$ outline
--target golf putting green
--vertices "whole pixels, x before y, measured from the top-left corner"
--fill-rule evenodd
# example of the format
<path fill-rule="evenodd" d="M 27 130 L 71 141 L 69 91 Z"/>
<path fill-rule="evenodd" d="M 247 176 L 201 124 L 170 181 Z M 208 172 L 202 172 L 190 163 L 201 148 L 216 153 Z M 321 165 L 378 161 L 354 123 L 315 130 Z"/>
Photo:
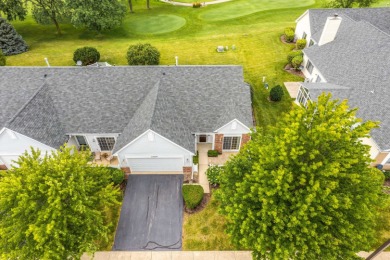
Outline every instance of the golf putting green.
<path fill-rule="evenodd" d="M 164 15 L 148 16 L 138 17 L 131 21 L 131 30 L 139 34 L 160 34 L 174 31 L 179 29 L 186 24 L 186 19 L 179 16 L 166 14 L 168 15 Z"/>
<path fill-rule="evenodd" d="M 249 15 L 260 11 L 264 11 L 276 9 L 281 9 L 302 7 L 311 5 L 316 2 L 313 0 L 302 0 L 298 1 L 286 0 L 232 0 L 232 1 L 216 5 L 211 7 L 205 7 L 210 9 L 206 10 L 199 15 L 200 19 L 207 21 L 219 21 L 232 19 L 241 17 Z"/>

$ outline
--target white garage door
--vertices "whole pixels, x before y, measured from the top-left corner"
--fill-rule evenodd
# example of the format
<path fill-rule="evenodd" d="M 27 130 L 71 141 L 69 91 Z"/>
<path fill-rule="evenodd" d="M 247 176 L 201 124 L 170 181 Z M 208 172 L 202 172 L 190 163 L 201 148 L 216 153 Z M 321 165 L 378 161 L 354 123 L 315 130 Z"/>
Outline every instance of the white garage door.
<path fill-rule="evenodd" d="M 127 158 L 127 161 L 130 168 L 132 172 L 161 172 L 159 171 L 166 172 L 174 172 L 178 171 L 182 172 L 183 170 L 183 158 Z"/>
<path fill-rule="evenodd" d="M 13 162 L 17 160 L 19 156 L 13 156 L 15 155 L 10 156 L 6 155 L 2 155 L 1 157 L 0 155 L 0 164 L 1 162 L 5 164 L 8 169 L 10 169 L 12 165 L 16 165 L 16 166 L 18 165 Z"/>

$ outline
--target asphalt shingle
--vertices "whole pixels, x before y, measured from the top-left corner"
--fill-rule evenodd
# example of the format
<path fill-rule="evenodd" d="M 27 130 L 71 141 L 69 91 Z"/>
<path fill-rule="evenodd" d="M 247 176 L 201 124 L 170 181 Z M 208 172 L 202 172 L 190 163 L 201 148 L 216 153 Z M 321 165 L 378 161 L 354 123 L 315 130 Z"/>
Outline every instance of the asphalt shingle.
<path fill-rule="evenodd" d="M 7 105 L 0 110 L 0 128 L 7 126 L 16 130 L 23 128 L 24 134 L 53 147 L 58 147 L 63 141 L 66 134 L 87 133 L 117 133 L 121 134 L 114 149 L 118 150 L 146 130 L 151 129 L 189 150 L 194 151 L 193 132 L 211 132 L 216 130 L 215 122 L 236 118 L 249 127 L 252 127 L 250 88 L 243 81 L 242 67 L 236 66 L 127 66 L 125 67 L 65 67 L 37 68 L 25 67 L 6 67 L 1 69 L 0 78 L 0 102 Z M 40 121 L 41 132 L 28 126 L 28 122 Z M 8 122 L 13 118 L 17 118 L 18 124 Z M 19 111 L 24 105 L 26 110 Z M 32 98 L 39 88 L 38 94 Z"/>

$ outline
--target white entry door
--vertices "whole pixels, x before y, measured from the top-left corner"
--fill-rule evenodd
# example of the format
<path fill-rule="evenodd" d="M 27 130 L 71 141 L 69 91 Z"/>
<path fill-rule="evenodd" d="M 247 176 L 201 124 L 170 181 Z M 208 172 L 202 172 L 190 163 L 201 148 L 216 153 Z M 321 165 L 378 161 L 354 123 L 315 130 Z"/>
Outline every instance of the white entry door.
<path fill-rule="evenodd" d="M 131 172 L 177 172 L 175 171 L 182 172 L 183 170 L 183 164 L 184 166 L 183 158 L 166 158 L 154 157 L 152 158 L 127 158 L 127 163 L 131 170 Z"/>

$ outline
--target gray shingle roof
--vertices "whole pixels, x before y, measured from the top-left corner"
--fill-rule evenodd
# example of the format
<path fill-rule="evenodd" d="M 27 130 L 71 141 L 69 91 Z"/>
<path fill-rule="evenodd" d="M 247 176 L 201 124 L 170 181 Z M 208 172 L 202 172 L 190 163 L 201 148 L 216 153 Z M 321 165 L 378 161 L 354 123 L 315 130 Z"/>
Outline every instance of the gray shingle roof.
<path fill-rule="evenodd" d="M 390 8 L 338 8 L 336 9 L 310 9 L 309 13 L 311 34 L 314 39 L 318 42 L 325 24 L 327 17 L 332 16 L 336 13 L 341 17 L 350 19 L 356 21 L 365 21 L 375 26 L 386 33 L 390 35 L 390 28 L 389 24 L 390 18 Z"/>
<path fill-rule="evenodd" d="M 83 67 L 53 67 L 49 68 L 5 67 L 0 70 L 0 102 L 7 105 L 0 112 L 0 128 L 7 126 L 16 128 L 16 125 L 6 123 L 16 116 L 20 125 L 23 121 L 34 122 L 41 122 L 41 132 L 39 133 L 26 125 L 23 129 L 24 134 L 54 147 L 63 142 L 65 134 L 78 133 L 120 133 L 115 150 L 119 149 L 149 128 L 189 150 L 194 149 L 192 132 L 211 132 L 216 130 L 214 123 L 230 114 L 230 120 L 236 118 L 249 127 L 252 126 L 250 89 L 243 81 L 242 67 L 237 66 L 142 66 L 138 67 L 107 67 L 103 68 Z M 26 106 L 28 116 L 18 111 L 31 99 L 35 102 Z M 31 98 L 43 84 L 45 84 L 35 98 Z M 51 127 L 58 126 L 56 130 Z"/>
<path fill-rule="evenodd" d="M 310 95 L 315 99 L 322 91 L 331 92 L 335 98 L 348 99 L 351 106 L 360 108 L 356 115 L 366 120 L 381 121 L 381 128 L 372 130 L 372 136 L 382 149 L 390 149 L 390 115 L 386 112 L 390 110 L 390 36 L 390 8 L 376 8 L 372 9 L 346 9 L 336 10 L 343 19 L 334 41 L 321 46 L 315 45 L 304 49 L 304 52 L 329 83 L 304 83 L 305 88 L 310 89 Z M 311 21 L 315 21 L 312 30 L 318 32 L 324 26 L 326 17 L 331 15 L 336 11 L 322 10 L 309 10 Z"/>

